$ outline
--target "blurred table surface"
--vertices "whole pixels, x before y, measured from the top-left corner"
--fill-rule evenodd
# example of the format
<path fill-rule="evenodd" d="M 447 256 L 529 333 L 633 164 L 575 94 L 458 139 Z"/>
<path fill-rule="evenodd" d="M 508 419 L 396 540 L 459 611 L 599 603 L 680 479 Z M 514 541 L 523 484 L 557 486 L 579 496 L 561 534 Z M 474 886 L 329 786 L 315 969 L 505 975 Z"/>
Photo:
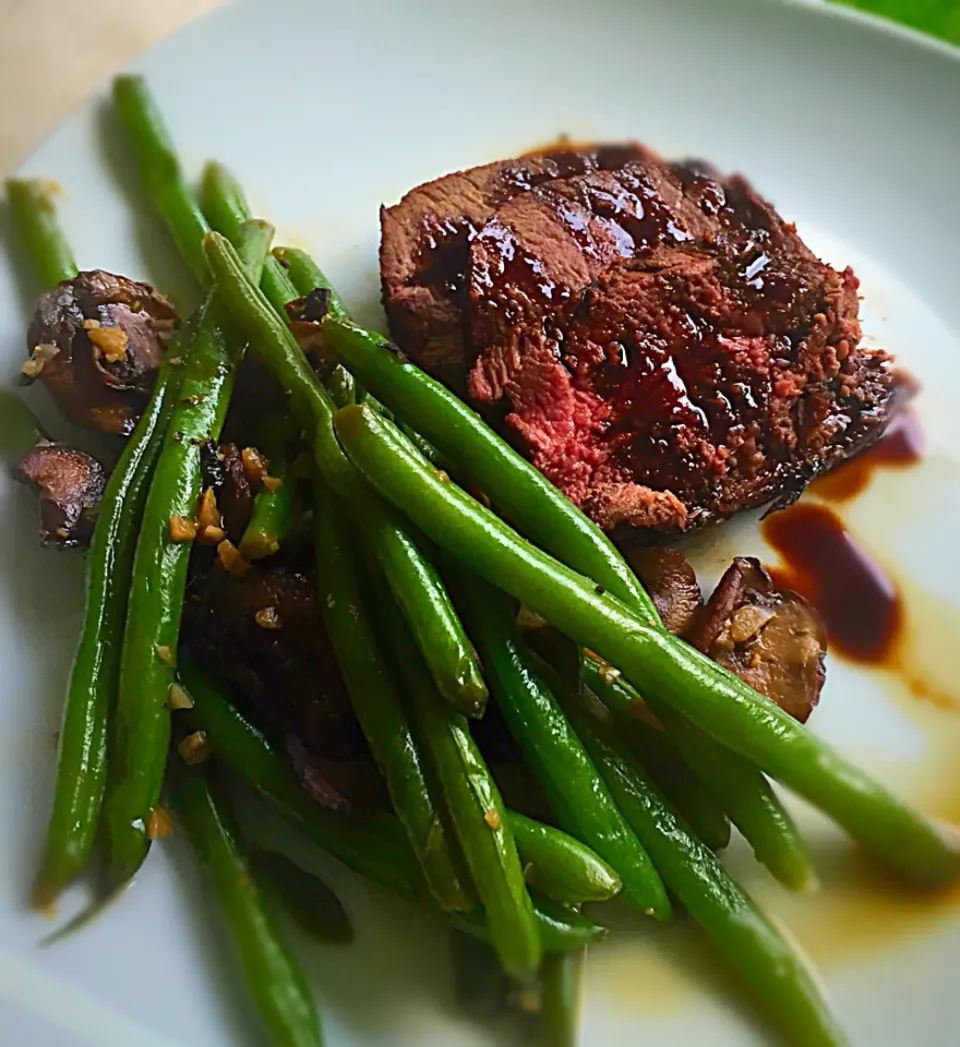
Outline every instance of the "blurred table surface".
<path fill-rule="evenodd" d="M 0 177 L 8 173 L 36 147 L 62 117 L 136 55 L 189 22 L 224 4 L 229 0 L 0 0 Z"/>
<path fill-rule="evenodd" d="M 231 0 L 0 0 L 0 177 L 9 172 L 36 147 L 57 121 L 137 54 L 188 23 Z M 840 0 L 855 6 L 892 17 L 960 43 L 960 0 Z"/>

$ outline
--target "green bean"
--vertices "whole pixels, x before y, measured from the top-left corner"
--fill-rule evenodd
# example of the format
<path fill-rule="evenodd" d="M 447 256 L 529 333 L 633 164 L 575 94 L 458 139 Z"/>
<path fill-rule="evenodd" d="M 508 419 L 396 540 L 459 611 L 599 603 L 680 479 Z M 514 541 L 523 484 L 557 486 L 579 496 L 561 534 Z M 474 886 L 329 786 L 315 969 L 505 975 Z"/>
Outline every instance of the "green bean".
<path fill-rule="evenodd" d="M 523 645 L 509 599 L 473 576 L 458 576 L 447 573 L 479 649 L 491 688 L 509 730 L 520 747 L 526 761 L 544 787 L 560 826 L 595 850 L 619 875 L 625 897 L 643 912 L 663 920 L 670 916 L 670 903 L 659 876 L 636 835 L 621 814 L 611 794 L 556 701 L 536 671 L 529 650 Z"/>
<path fill-rule="evenodd" d="M 714 738 L 749 759 L 830 815 L 863 845 L 914 882 L 932 885 L 955 878 L 960 870 L 960 842 L 954 832 L 923 817 L 765 697 L 685 643 L 644 622 L 614 596 L 597 590 L 597 585 L 523 540 L 484 506 L 422 464 L 422 459 L 396 429 L 367 408 L 355 406 L 342 409 L 337 415 L 337 433 L 351 457 L 383 496 L 415 518 L 419 528 L 443 549 L 550 621 L 553 625 L 635 679 Z"/>
<path fill-rule="evenodd" d="M 666 794 L 699 838 L 715 852 L 729 845 L 730 823 L 722 805 L 723 790 L 710 791 L 691 766 L 686 763 L 672 735 L 647 723 L 637 711 L 645 708 L 643 701 L 622 677 L 611 678 L 611 667 L 606 667 L 587 654 L 582 661 L 583 681 L 591 693 L 616 714 L 626 740 L 655 784 Z M 634 706 L 629 696 L 638 700 Z"/>
<path fill-rule="evenodd" d="M 344 320 L 349 320 L 349 313 L 342 299 L 312 258 L 304 251 L 294 248 L 281 246 L 274 249 L 273 254 L 299 292 L 300 296 L 304 296 L 314 289 L 319 288 L 328 291 L 330 295 L 328 310 L 328 315 Z"/>
<path fill-rule="evenodd" d="M 569 904 L 606 901 L 618 894 L 622 885 L 615 871 L 593 851 L 578 840 L 564 832 L 513 811 L 508 811 L 508 819 L 513 830 L 518 852 L 524 864 L 524 875 L 529 885 L 553 900 Z"/>
<path fill-rule="evenodd" d="M 264 892 L 270 894 L 290 915 L 300 927 L 321 941 L 337 944 L 345 944 L 353 941 L 354 931 L 348 916 L 336 895 L 322 879 L 305 871 L 283 854 L 257 847 L 250 854 L 250 865 Z"/>
<path fill-rule="evenodd" d="M 532 896 L 539 937 L 544 953 L 551 953 L 578 949 L 603 939 L 608 933 L 606 929 L 588 917 L 566 905 L 538 896 Z M 459 931 L 487 941 L 488 935 L 485 913 L 479 908 L 466 913 L 450 913 L 452 925 Z"/>
<path fill-rule="evenodd" d="M 809 851 L 792 818 L 761 771 L 755 764 L 716 741 L 664 702 L 650 700 L 649 704 L 697 777 L 723 805 L 731 819 L 753 848 L 756 857 L 784 885 L 794 891 L 810 891 L 816 886 L 816 876 Z M 636 708 L 644 701 L 631 685 L 621 678 L 608 682 L 596 659 L 584 658 L 584 668 L 590 687 L 603 703 L 624 721 L 637 724 Z M 697 835 L 705 839 L 696 824 L 688 817 Z M 681 813 L 688 816 L 689 811 L 679 803 Z"/>
<path fill-rule="evenodd" d="M 245 194 L 240 184 L 226 167 L 212 160 L 204 168 L 199 193 L 202 210 L 210 227 L 233 241 L 240 224 L 253 216 Z M 285 269 L 272 254 L 265 260 L 260 286 L 265 295 L 279 315 L 286 321 L 286 304 L 300 297 Z"/>
<path fill-rule="evenodd" d="M 219 686 L 202 672 L 188 657 L 181 655 L 178 669 L 181 680 L 193 702 L 193 709 L 183 715 L 194 729 L 203 730 L 209 738 L 215 757 L 262 795 L 288 821 L 321 847 L 360 875 L 404 897 L 413 897 L 425 892 L 418 864 L 399 822 L 391 815 L 374 816 L 366 819 L 348 818 L 324 808 L 305 793 L 287 759 L 277 751 L 262 732 L 248 721 L 224 696 Z"/>
<path fill-rule="evenodd" d="M 485 424 L 475 412 L 442 385 L 405 360 L 386 340 L 344 320 L 329 318 L 324 321 L 325 343 L 337 354 L 354 376 L 461 469 L 466 470 L 495 505 L 508 515 L 522 531 L 563 562 L 590 577 L 636 609 L 644 618 L 656 623 L 660 619 L 648 595 L 611 541 L 551 483 Z"/>
<path fill-rule="evenodd" d="M 450 838 L 428 785 L 417 743 L 393 682 L 392 672 L 385 662 L 367 616 L 344 518 L 330 493 L 322 490 L 316 508 L 317 602 L 357 718 L 387 786 L 393 808 L 405 828 L 429 886 L 441 910 L 469 908 L 472 903 L 457 875 Z"/>
<path fill-rule="evenodd" d="M 116 699 L 120 670 L 121 643 L 132 576 L 135 549 L 154 468 L 160 452 L 180 386 L 182 368 L 173 362 L 189 354 L 197 323 L 193 317 L 179 331 L 160 368 L 152 395 L 109 478 L 101 503 L 86 565 L 86 591 L 83 627 L 70 678 L 59 744 L 59 760 L 52 812 L 34 894 L 34 906 L 46 909 L 87 864 L 95 837 L 106 782 L 108 721 Z"/>
<path fill-rule="evenodd" d="M 544 959 L 539 975 L 541 998 L 533 1040 L 535 1047 L 576 1047 L 581 978 L 586 951 L 582 950 L 548 954 Z"/>
<path fill-rule="evenodd" d="M 194 704 L 189 713 L 183 714 L 192 727 L 207 732 L 216 758 L 270 802 L 282 818 L 354 872 L 411 901 L 422 900 L 429 896 L 418 864 L 400 824 L 393 815 L 377 815 L 365 819 L 347 818 L 321 807 L 304 792 L 288 762 L 272 746 L 261 731 L 244 718 L 219 689 L 188 657 L 180 656 L 179 674 Z M 543 898 L 533 899 L 538 930 L 545 949 L 556 950 L 579 947 L 602 938 L 606 930 L 588 918 Z M 485 913 L 479 907 L 468 913 L 452 913 L 453 924 L 475 936 L 486 937 Z"/>
<path fill-rule="evenodd" d="M 269 461 L 269 475 L 280 485 L 272 488 L 265 486 L 256 494 L 249 522 L 238 546 L 241 556 L 250 561 L 273 555 L 279 551 L 281 544 L 291 530 L 297 514 L 300 486 L 297 463 L 288 461 L 283 433 L 268 433 L 265 440 L 257 442 Z"/>
<path fill-rule="evenodd" d="M 38 286 L 45 291 L 64 281 L 77 277 L 78 269 L 68 242 L 58 223 L 53 197 L 56 187 L 52 183 L 36 179 L 8 179 L 6 185 L 10 213 L 15 231 L 32 261 Z"/>
<path fill-rule="evenodd" d="M 197 857 L 207 873 L 211 895 L 220 907 L 244 976 L 247 991 L 276 1047 L 319 1047 L 322 1041 L 313 999 L 301 969 L 281 936 L 254 876 L 225 794 L 213 779 L 195 769 L 179 774 L 175 790 L 176 810 L 181 815 Z"/>
<path fill-rule="evenodd" d="M 447 808 L 476 889 L 485 908 L 490 940 L 505 970 L 521 979 L 532 976 L 540 959 L 540 945 L 533 909 L 513 835 L 512 821 L 507 815 L 500 792 L 468 728 L 467 721 L 441 700 L 409 634 L 398 620 L 391 631 L 395 665 L 404 682 L 407 699 L 413 707 L 419 736 L 440 782 Z"/>
<path fill-rule="evenodd" d="M 679 750 L 665 731 L 652 726 L 637 717 L 623 718 L 617 722 L 625 741 L 657 786 L 665 793 L 687 822 L 697 837 L 716 853 L 729 845 L 731 834 L 730 822 L 720 802 L 720 796 L 710 792 L 689 766 L 683 761 Z"/>
<path fill-rule="evenodd" d="M 140 177 L 153 204 L 173 237 L 179 253 L 187 262 L 200 284 L 207 285 L 208 273 L 202 248 L 202 240 L 209 228 L 193 192 L 186 182 L 167 128 L 143 77 L 134 74 L 116 77 L 113 84 L 113 97 L 115 109 L 127 141 L 138 161 Z"/>
<path fill-rule="evenodd" d="M 334 407 L 289 330 L 245 275 L 230 244 L 214 232 L 204 240 L 209 263 L 232 315 L 255 346 L 267 368 L 290 395 L 292 410 L 306 433 L 323 483 L 337 494 L 377 556 L 391 590 L 416 639 L 441 694 L 454 707 L 468 715 L 480 716 L 488 694 L 470 645 L 437 572 L 399 517 L 378 499 L 342 451 L 333 428 Z"/>
<path fill-rule="evenodd" d="M 562 695 L 564 707 L 615 795 L 619 805 L 645 843 L 671 890 L 708 934 L 714 946 L 743 979 L 794 1042 L 803 1047 L 834 1047 L 848 1042 L 831 1014 L 809 965 L 730 876 L 709 849 L 695 837 L 658 790 L 649 781 L 637 761 L 611 737 L 573 695 Z"/>
<path fill-rule="evenodd" d="M 175 526 L 194 517 L 201 492 L 201 446 L 220 435 L 242 351 L 228 345 L 214 315 L 215 303 L 208 297 L 192 349 L 185 362 L 179 401 L 172 413 L 146 501 L 135 553 L 123 638 L 109 796 L 106 805 L 111 878 L 119 880 L 132 877 L 148 853 L 151 822 L 158 802 L 170 736 L 168 698 L 175 674 L 173 654 L 177 647 L 192 542 L 176 538 Z M 270 238 L 242 229 L 238 237 L 250 246 L 266 247 Z M 248 258 L 250 270 L 258 275 L 263 256 Z"/>

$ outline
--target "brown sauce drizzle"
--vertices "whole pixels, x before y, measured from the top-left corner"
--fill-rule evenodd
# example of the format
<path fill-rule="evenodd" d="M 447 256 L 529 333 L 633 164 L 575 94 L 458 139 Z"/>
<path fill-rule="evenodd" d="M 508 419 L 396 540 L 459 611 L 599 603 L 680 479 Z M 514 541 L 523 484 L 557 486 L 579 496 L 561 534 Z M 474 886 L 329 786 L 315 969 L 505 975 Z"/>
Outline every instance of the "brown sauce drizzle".
<path fill-rule="evenodd" d="M 908 409 L 898 415 L 882 438 L 868 450 L 811 484 L 810 492 L 825 500 L 833 502 L 846 502 L 857 496 L 868 486 L 878 468 L 901 468 L 914 464 L 922 458 L 924 446 L 923 434 L 917 415 Z"/>
<path fill-rule="evenodd" d="M 817 608 L 824 620 L 831 646 L 852 660 L 874 665 L 887 661 L 893 652 L 903 623 L 903 606 L 898 588 L 881 567 L 845 528 L 841 520 L 828 508 L 817 504 L 801 503 L 767 517 L 763 525 L 764 536 L 780 556 L 783 566 L 771 571 L 778 584 L 801 593 Z"/>

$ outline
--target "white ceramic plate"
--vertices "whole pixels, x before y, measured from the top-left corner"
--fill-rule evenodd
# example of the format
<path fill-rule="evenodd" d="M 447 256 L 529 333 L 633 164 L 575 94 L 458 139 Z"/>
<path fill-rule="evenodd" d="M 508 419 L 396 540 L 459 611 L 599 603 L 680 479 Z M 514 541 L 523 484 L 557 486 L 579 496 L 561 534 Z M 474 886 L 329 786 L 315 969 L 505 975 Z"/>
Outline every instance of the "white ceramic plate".
<path fill-rule="evenodd" d="M 960 297 L 957 286 L 960 61 L 946 48 L 840 11 L 749 0 L 504 0 L 467 6 L 434 0 L 346 2 L 266 0 L 231 8 L 188 29 L 134 63 L 149 77 L 190 167 L 214 155 L 239 172 L 259 209 L 278 224 L 278 241 L 309 245 L 363 321 L 378 324 L 377 205 L 440 173 L 523 151 L 566 132 L 578 140 L 637 137 L 670 154 L 696 154 L 745 173 L 831 262 L 854 265 L 863 282 L 865 328 L 870 341 L 891 348 L 924 385 L 918 404 L 929 448 L 922 466 L 884 473 L 843 512 L 852 532 L 890 570 L 903 590 L 908 620 L 900 660 L 940 701 L 918 700 L 900 672 L 857 668 L 831 655 L 827 689 L 813 727 L 936 814 L 960 815 L 957 520 L 960 516 Z M 26 910 L 25 896 L 47 812 L 61 702 L 81 609 L 81 559 L 37 549 L 32 496 L 3 479 L 0 489 L 0 658 L 4 667 L 0 727 L 0 1042 L 9 1047 L 253 1045 L 261 1041 L 197 893 L 194 870 L 175 840 L 156 847 L 134 891 L 86 932 L 48 951 L 35 946 L 49 926 Z M 960 910 L 951 898 L 906 899 L 852 863 L 849 845 L 821 821 L 802 812 L 817 847 L 825 887 L 819 897 L 795 899 L 776 889 L 735 847 L 730 860 L 818 960 L 840 1016 L 856 1045 L 915 1044 L 942 1047 L 957 1043 Z M 303 947 L 332 1047 L 451 1047 L 504 1042 L 500 1034 L 459 1021 L 452 1001 L 442 925 L 362 885 L 331 863 L 315 858 L 341 888 L 357 924 L 358 942 L 350 949 Z M 582 1043 L 731 1046 L 772 1042 L 689 930 L 645 928 L 620 935 L 591 954 L 583 1018 Z M 101 98 L 67 119 L 22 170 L 64 183 L 62 216 L 81 263 L 150 278 L 174 292 L 182 283 L 165 242 L 127 206 L 104 144 Z M 12 381 L 21 355 L 26 308 L 5 258 L 0 261 L 0 348 L 4 381 Z M 734 551 L 772 558 L 753 520 L 743 520 L 696 542 L 697 562 L 709 577 Z M 67 912 L 83 900 L 79 889 L 64 901 Z"/>

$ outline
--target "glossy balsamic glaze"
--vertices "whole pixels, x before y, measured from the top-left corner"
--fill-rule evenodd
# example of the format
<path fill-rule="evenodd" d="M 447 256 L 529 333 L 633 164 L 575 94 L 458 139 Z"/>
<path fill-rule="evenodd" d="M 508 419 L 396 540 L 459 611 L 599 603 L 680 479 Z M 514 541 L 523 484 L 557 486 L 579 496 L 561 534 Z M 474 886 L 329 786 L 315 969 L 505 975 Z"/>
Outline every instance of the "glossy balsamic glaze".
<path fill-rule="evenodd" d="M 819 610 L 827 630 L 831 647 L 853 660 L 870 664 L 885 662 L 892 652 L 903 621 L 903 607 L 896 584 L 847 530 L 838 516 L 827 507 L 804 502 L 772 515 L 763 524 L 764 537 L 776 549 L 785 567 L 772 570 L 776 583 L 800 592 Z"/>
<path fill-rule="evenodd" d="M 868 486 L 878 468 L 903 468 L 918 462 L 923 454 L 924 440 L 919 420 L 912 411 L 907 410 L 898 415 L 882 439 L 868 450 L 812 484 L 809 491 L 823 499 L 833 502 L 846 502 L 857 496 Z"/>

